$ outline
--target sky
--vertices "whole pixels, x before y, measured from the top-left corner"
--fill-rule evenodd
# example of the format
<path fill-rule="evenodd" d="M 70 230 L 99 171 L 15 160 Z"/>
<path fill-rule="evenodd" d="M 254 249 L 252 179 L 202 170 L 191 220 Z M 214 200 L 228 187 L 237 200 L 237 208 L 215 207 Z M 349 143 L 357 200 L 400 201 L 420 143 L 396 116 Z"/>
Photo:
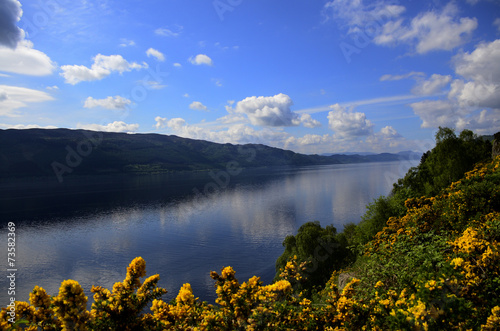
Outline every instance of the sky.
<path fill-rule="evenodd" d="M 425 1 L 383 0 L 109 0 L 0 0 L 0 129 L 63 128 L 135 133 L 157 133 L 232 144 L 258 143 L 308 154 L 319 153 L 425 151 L 432 147 L 434 136 L 439 126 L 453 128 L 458 133 L 466 128 L 480 135 L 500 132 L 500 2 L 496 0 Z"/>

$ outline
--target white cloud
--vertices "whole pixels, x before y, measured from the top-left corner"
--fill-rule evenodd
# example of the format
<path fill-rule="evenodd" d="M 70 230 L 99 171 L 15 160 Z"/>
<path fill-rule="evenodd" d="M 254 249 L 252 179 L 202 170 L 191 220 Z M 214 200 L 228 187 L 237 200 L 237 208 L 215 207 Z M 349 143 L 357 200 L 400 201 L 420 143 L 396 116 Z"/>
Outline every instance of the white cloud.
<path fill-rule="evenodd" d="M 0 71 L 10 72 L 19 74 L 35 76 L 41 76 L 50 75 L 56 68 L 55 63 L 44 53 L 33 48 L 33 43 L 24 39 L 23 41 L 19 42 L 15 49 L 0 46 Z"/>
<path fill-rule="evenodd" d="M 224 86 L 223 85 L 220 79 L 214 79 L 216 78 L 212 79 L 212 81 L 216 86 L 220 87 Z"/>
<path fill-rule="evenodd" d="M 488 110 L 484 109 L 478 113 L 473 114 L 464 118 L 461 118 L 457 121 L 456 128 L 461 131 L 465 129 L 468 129 L 473 131 L 477 134 L 483 135 L 488 134 L 493 134 L 500 131 L 500 109 L 494 110 Z"/>
<path fill-rule="evenodd" d="M 265 128 L 257 130 L 243 123 L 233 124 L 226 126 L 222 129 L 218 126 L 208 126 L 204 124 L 191 125 L 181 118 L 175 118 L 169 119 L 158 116 L 155 119 L 157 129 L 166 129 L 176 135 L 187 138 L 195 139 L 199 139 L 222 143 L 244 144 L 249 143 L 265 144 L 269 146 L 288 149 L 303 153 L 318 153 L 352 151 L 366 151 L 397 152 L 403 150 L 410 150 L 416 147 L 414 142 L 407 140 L 403 137 L 393 128 L 389 126 L 384 128 L 379 132 L 368 135 L 364 141 L 360 138 L 356 139 L 347 139 L 339 135 L 332 135 L 326 134 L 322 135 L 308 134 L 301 137 L 295 137 L 288 133 L 278 128 Z M 216 122 L 225 122 L 220 119 Z"/>
<path fill-rule="evenodd" d="M 500 82 L 500 67 L 492 64 L 495 63 L 500 63 L 500 38 L 490 43 L 482 43 L 476 46 L 476 48 L 473 52 L 469 53 L 468 52 L 457 55 L 454 59 L 456 73 L 467 79 Z"/>
<path fill-rule="evenodd" d="M 174 63 L 173 65 L 174 67 L 178 67 L 178 68 L 182 67 L 182 64 L 178 63 Z"/>
<path fill-rule="evenodd" d="M 454 60 L 456 73 L 464 78 L 455 80 L 452 84 L 452 88 L 449 94 L 449 98 L 456 99 L 461 106 L 469 106 L 481 107 L 500 108 L 500 68 L 492 63 L 500 63 L 500 38 L 490 43 L 482 43 L 478 45 L 475 50 L 470 53 L 466 52 L 455 56 Z"/>
<path fill-rule="evenodd" d="M 0 128 L 5 129 L 15 129 L 19 130 L 32 129 L 58 129 L 58 127 L 57 126 L 49 125 L 42 126 L 37 124 L 10 124 L 0 123 Z"/>
<path fill-rule="evenodd" d="M 204 54 L 199 54 L 194 57 L 190 57 L 189 60 L 189 62 L 195 65 L 205 65 L 212 66 L 213 64 L 213 62 L 211 58 Z"/>
<path fill-rule="evenodd" d="M 106 125 L 94 124 L 82 124 L 78 123 L 77 125 L 77 129 L 91 130 L 93 131 L 116 132 L 134 132 L 138 130 L 139 126 L 139 124 L 128 124 L 122 121 L 116 121 Z"/>
<path fill-rule="evenodd" d="M 9 124 L 0 124 L 0 128 L 7 129 L 20 129 L 18 130 L 25 129 L 56 129 L 59 127 L 48 125 L 50 126 L 42 126 L 35 124 L 27 124 L 29 125 L 19 124 L 15 125 Z"/>
<path fill-rule="evenodd" d="M 20 19 L 23 13 L 21 7 L 21 3 L 17 0 L 3 0 L 0 6 L 0 71 L 3 71 L 26 75 L 39 76 L 50 75 L 56 69 L 56 65 L 52 61 L 46 54 L 33 48 L 33 42 L 24 39 L 26 33 L 16 25 Z"/>
<path fill-rule="evenodd" d="M 491 108 L 500 107 L 500 87 L 498 83 L 479 81 L 474 81 L 466 82 L 457 78 L 451 85 L 451 89 L 448 95 L 449 98 L 457 101 L 460 107 L 470 107 L 474 108 L 481 107 L 487 107 Z"/>
<path fill-rule="evenodd" d="M 373 124 L 370 120 L 366 119 L 366 115 L 364 113 L 348 111 L 343 107 L 337 104 L 331 106 L 332 111 L 328 113 L 329 126 L 335 133 L 342 137 L 347 138 L 353 138 L 363 136 L 367 136 L 373 133 Z"/>
<path fill-rule="evenodd" d="M 83 81 L 91 81 L 100 80 L 108 76 L 113 72 L 117 72 L 121 74 L 126 71 L 139 70 L 148 67 L 146 63 L 140 64 L 134 62 L 130 63 L 120 55 L 112 55 L 108 56 L 99 54 L 92 58 L 94 62 L 90 68 L 82 65 L 65 65 L 61 66 L 62 71 L 61 76 L 65 77 L 65 82 L 74 85 Z"/>
<path fill-rule="evenodd" d="M 126 98 L 119 96 L 112 97 L 110 96 L 104 99 L 95 99 L 89 96 L 85 101 L 84 108 L 92 108 L 101 107 L 107 109 L 116 110 L 120 110 L 127 109 L 125 108 L 133 102 Z"/>
<path fill-rule="evenodd" d="M 422 119 L 422 128 L 436 128 L 440 126 L 445 126 L 455 128 L 459 130 L 470 129 L 482 134 L 491 134 L 499 131 L 500 105 L 500 68 L 493 63 L 500 63 L 500 39 L 489 43 L 482 43 L 476 46 L 475 51 L 462 53 L 453 58 L 456 73 L 458 77 L 452 81 L 450 76 L 433 75 L 429 81 L 421 82 L 415 89 L 424 94 L 439 90 L 451 80 L 450 89 L 445 100 L 426 100 L 410 104 L 413 109 L 414 113 Z"/>
<path fill-rule="evenodd" d="M 470 36 L 473 31 L 477 28 L 478 24 L 476 18 L 457 17 L 458 11 L 457 7 L 451 2 L 440 12 L 431 11 L 420 14 L 414 18 L 405 26 L 402 19 L 385 23 L 380 34 L 376 36 L 374 40 L 376 44 L 383 45 L 391 45 L 401 43 L 415 44 L 416 53 L 422 54 L 436 50 L 451 50 L 463 44 Z"/>
<path fill-rule="evenodd" d="M 227 122 L 234 120 L 240 122 L 244 118 L 240 115 L 245 115 L 252 125 L 271 127 L 280 127 L 297 126 L 301 124 L 308 128 L 312 128 L 320 126 L 320 122 L 314 119 L 308 113 L 299 114 L 290 110 L 293 103 L 292 99 L 287 95 L 281 93 L 274 96 L 265 97 L 263 96 L 255 97 L 257 96 L 248 97 L 240 101 L 233 107 L 234 101 L 229 101 L 225 108 L 230 114 L 225 117 Z"/>
<path fill-rule="evenodd" d="M 147 89 L 158 90 L 165 88 L 168 85 L 164 85 L 157 81 L 147 80 L 140 81 Z"/>
<path fill-rule="evenodd" d="M 17 23 L 20 19 L 23 12 L 21 8 L 21 3 L 17 0 L 4 0 L 1 5 L 0 14 L 0 45 L 2 45 L 14 49 L 17 45 L 24 37 L 24 31 L 18 27 L 17 28 Z"/>
<path fill-rule="evenodd" d="M 200 102 L 198 101 L 193 101 L 189 106 L 190 109 L 203 111 L 207 111 L 207 107 Z"/>
<path fill-rule="evenodd" d="M 310 114 L 302 114 L 300 118 L 300 122 L 305 126 L 303 127 L 312 128 L 313 128 L 321 126 L 321 123 L 318 121 L 312 118 Z"/>
<path fill-rule="evenodd" d="M 454 127 L 458 120 L 460 114 L 457 109 L 455 105 L 451 102 L 447 100 L 426 100 L 414 103 L 410 104 L 410 105 L 415 113 L 417 115 L 421 118 L 423 122 L 421 125 L 422 128 L 436 128 L 440 126 L 447 127 Z"/>
<path fill-rule="evenodd" d="M 445 86 L 449 84 L 452 78 L 450 75 L 445 75 L 447 76 L 437 74 L 433 74 L 428 80 L 421 80 L 417 82 L 416 86 L 412 89 L 412 93 L 419 95 L 432 95 L 441 91 Z"/>
<path fill-rule="evenodd" d="M 289 96 L 281 93 L 277 95 L 268 97 L 259 96 L 259 97 L 254 96 L 245 98 L 245 99 L 237 103 L 234 110 L 236 113 L 245 114 L 253 125 L 277 127 L 282 126 L 295 126 L 300 124 L 300 119 L 297 114 L 292 112 L 290 108 L 293 104 L 293 102 Z"/>
<path fill-rule="evenodd" d="M 383 128 L 382 128 L 380 132 L 383 137 L 386 138 L 394 138 L 401 137 L 401 135 L 391 126 L 387 126 Z"/>
<path fill-rule="evenodd" d="M 395 5 L 386 1 L 381 1 L 373 2 L 369 4 L 365 4 L 363 0 L 334 0 L 325 4 L 324 9 L 324 13 L 327 19 L 333 18 L 336 22 L 340 22 L 349 29 L 349 33 L 355 33 L 367 29 L 374 24 L 380 24 L 381 21 L 384 21 L 398 17 L 405 11 L 405 7 L 399 5 Z"/>
<path fill-rule="evenodd" d="M 180 36 L 181 32 L 182 32 L 183 28 L 182 26 L 176 26 L 176 31 L 166 28 L 159 28 L 154 31 L 156 35 L 167 37 L 176 37 Z"/>
<path fill-rule="evenodd" d="M 493 23 L 493 25 L 497 27 L 498 32 L 500 32 L 500 18 L 497 18 Z"/>
<path fill-rule="evenodd" d="M 149 48 L 146 52 L 146 53 L 148 57 L 152 56 L 156 58 L 158 61 L 163 62 L 165 59 L 165 57 L 163 53 L 155 49 L 151 48 Z"/>
<path fill-rule="evenodd" d="M 135 46 L 136 45 L 134 40 L 130 40 L 125 38 L 121 38 L 120 41 L 119 47 L 120 45 L 120 47 L 124 47 Z"/>
<path fill-rule="evenodd" d="M 52 96 L 45 92 L 28 88 L 4 85 L 0 85 L 0 116 L 15 117 L 19 116 L 19 113 L 14 110 L 21 108 L 26 107 L 31 103 L 45 102 L 46 101 L 54 100 Z"/>
<path fill-rule="evenodd" d="M 406 74 L 400 75 L 395 75 L 387 74 L 380 77 L 380 81 L 397 81 L 410 78 L 420 78 L 425 76 L 425 73 L 421 72 L 411 72 Z"/>
<path fill-rule="evenodd" d="M 187 138 L 206 140 L 219 143 L 234 143 L 238 144 L 251 143 L 262 143 L 277 147 L 281 146 L 283 141 L 290 137 L 288 133 L 278 130 L 266 128 L 260 130 L 256 130 L 244 124 L 235 124 L 231 125 L 225 129 L 219 129 L 215 130 L 199 125 L 191 125 L 181 118 L 175 118 L 169 119 L 158 116 L 155 119 L 156 123 L 155 127 L 158 129 L 167 128 L 171 130 L 176 135 Z"/>

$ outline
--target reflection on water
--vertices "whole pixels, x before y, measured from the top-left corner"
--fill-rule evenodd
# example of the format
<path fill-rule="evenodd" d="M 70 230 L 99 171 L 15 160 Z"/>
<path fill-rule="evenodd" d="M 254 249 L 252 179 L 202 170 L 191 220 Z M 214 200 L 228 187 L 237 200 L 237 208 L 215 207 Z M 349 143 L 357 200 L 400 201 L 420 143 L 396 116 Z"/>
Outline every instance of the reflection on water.
<path fill-rule="evenodd" d="M 13 183 L 0 183 L 0 216 L 2 221 L 1 238 L 7 238 L 5 222 L 16 221 L 16 257 L 18 270 L 16 284 L 16 299 L 25 301 L 35 285 L 43 286 L 50 294 L 57 294 L 60 283 L 66 279 L 75 279 L 81 284 L 89 298 L 91 285 L 99 285 L 109 288 L 116 282 L 124 279 L 127 266 L 134 257 L 141 256 L 146 260 L 148 275 L 159 273 L 161 277 L 160 285 L 168 289 L 167 300 L 174 298 L 182 283 L 191 282 L 195 295 L 204 300 L 213 301 L 215 291 L 209 273 L 228 265 L 234 267 L 241 282 L 257 274 L 267 284 L 274 276 L 274 263 L 283 250 L 282 241 L 288 234 L 294 234 L 300 225 L 308 221 L 319 220 L 323 226 L 333 224 L 340 231 L 347 222 L 358 222 L 367 204 L 380 195 L 388 194 L 395 178 L 402 177 L 411 164 L 404 162 L 385 163 L 249 170 L 231 178 L 225 189 L 203 191 L 207 184 L 215 180 L 207 173 L 198 173 L 134 177 L 125 176 L 84 178 L 70 177 L 62 186 L 55 181 L 17 181 Z M 5 306 L 8 301 L 7 291 L 0 291 L 0 305 Z M 1 276 L 0 287 L 6 290 L 7 280 Z"/>

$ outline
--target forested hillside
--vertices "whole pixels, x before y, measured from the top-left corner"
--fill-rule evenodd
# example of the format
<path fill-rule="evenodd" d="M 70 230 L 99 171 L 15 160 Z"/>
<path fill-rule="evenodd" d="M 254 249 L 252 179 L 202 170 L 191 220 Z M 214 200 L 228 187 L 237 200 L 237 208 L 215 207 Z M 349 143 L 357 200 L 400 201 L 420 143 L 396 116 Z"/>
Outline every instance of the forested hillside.
<path fill-rule="evenodd" d="M 18 130 L 0 130 L 0 178 L 43 176 L 57 176 L 60 180 L 69 174 L 84 175 L 127 173 L 141 174 L 179 171 L 276 166 L 295 166 L 386 161 L 395 161 L 412 157 L 410 153 L 394 154 L 385 153 L 373 155 L 334 155 L 330 156 L 306 155 L 258 144 L 235 145 L 231 144 L 220 144 L 211 142 L 157 134 L 133 134 L 61 129 L 38 129 Z"/>

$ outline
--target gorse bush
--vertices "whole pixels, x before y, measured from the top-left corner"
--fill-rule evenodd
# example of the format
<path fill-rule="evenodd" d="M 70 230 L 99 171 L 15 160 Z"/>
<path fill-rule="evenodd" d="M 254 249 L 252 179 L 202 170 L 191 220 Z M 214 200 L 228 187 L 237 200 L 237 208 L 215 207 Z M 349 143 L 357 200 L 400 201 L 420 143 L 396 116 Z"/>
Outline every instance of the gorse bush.
<path fill-rule="evenodd" d="M 307 262 L 293 255 L 284 265 L 274 283 L 266 285 L 256 276 L 240 284 L 232 267 L 224 267 L 220 273 L 212 272 L 217 298 L 215 304 L 208 304 L 195 297 L 189 284 L 184 284 L 175 299 L 169 304 L 160 298 L 167 291 L 157 286 L 159 275 L 140 280 L 146 276 L 145 261 L 139 257 L 133 260 L 128 268 L 125 280 L 114 285 L 112 291 L 99 287 L 93 287 L 94 299 L 91 310 L 87 310 L 87 298 L 79 284 L 72 280 L 63 281 L 58 295 L 52 296 L 37 286 L 30 295 L 30 302 L 16 302 L 16 319 L 26 320 L 26 330 L 469 330 L 500 330 L 500 155 L 490 162 L 477 165 L 475 169 L 434 196 L 408 199 L 405 204 L 406 211 L 403 216 L 391 217 L 373 239 L 364 246 L 362 257 L 346 271 L 355 276 L 342 290 L 337 286 L 340 270 L 334 271 L 323 289 L 311 300 L 298 286 L 306 276 Z M 10 323 L 7 308 L 0 313 L 0 325 L 3 330 L 22 328 Z M 333 229 L 322 231 L 316 228 L 312 233 L 335 236 Z M 314 229 L 314 223 L 305 227 Z M 149 305 L 150 312 L 143 311 Z"/>

